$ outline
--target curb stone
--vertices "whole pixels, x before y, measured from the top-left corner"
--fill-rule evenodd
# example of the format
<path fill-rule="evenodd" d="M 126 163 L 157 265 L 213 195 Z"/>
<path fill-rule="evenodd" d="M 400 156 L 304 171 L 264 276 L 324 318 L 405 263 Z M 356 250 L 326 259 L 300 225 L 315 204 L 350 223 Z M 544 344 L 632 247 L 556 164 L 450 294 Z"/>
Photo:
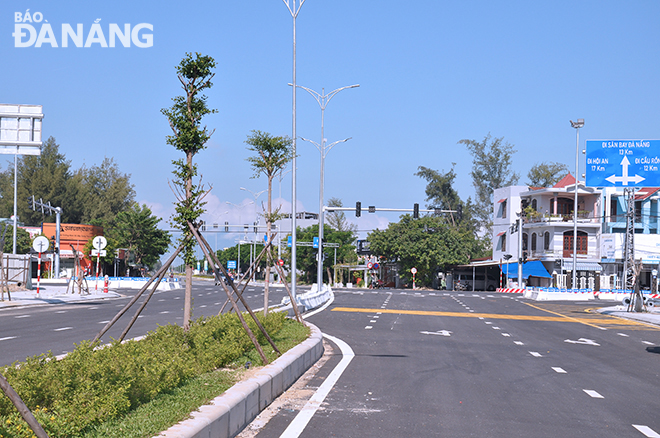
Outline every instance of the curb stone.
<path fill-rule="evenodd" d="M 191 414 L 191 418 L 183 421 L 160 433 L 157 437 L 178 438 L 230 438 L 236 435 L 276 398 L 287 389 L 322 357 L 324 351 L 321 331 L 314 325 L 306 323 L 310 328 L 311 333 L 309 338 L 286 352 L 280 357 L 257 372 L 254 376 L 249 379 L 238 383 L 210 402 Z"/>

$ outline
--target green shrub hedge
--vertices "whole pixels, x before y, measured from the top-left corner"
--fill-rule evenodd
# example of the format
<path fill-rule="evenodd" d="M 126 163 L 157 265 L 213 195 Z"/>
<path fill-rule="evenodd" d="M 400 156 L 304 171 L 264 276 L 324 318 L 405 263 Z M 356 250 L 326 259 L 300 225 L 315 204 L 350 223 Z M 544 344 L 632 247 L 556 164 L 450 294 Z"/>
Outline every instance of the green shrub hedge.
<path fill-rule="evenodd" d="M 188 332 L 176 325 L 160 326 L 140 341 L 114 342 L 109 346 L 95 350 L 88 340 L 76 345 L 74 351 L 61 360 L 55 360 L 51 352 L 29 358 L 24 362 L 3 368 L 2 373 L 52 437 L 72 437 L 80 435 L 86 429 L 121 416 L 158 396 L 180 386 L 193 377 L 231 364 L 254 347 L 236 315 L 232 313 L 211 317 L 203 317 L 193 321 Z M 9 399 L 0 393 L 0 438 L 33 436 Z M 285 313 L 271 313 L 266 317 L 258 315 L 260 321 L 271 337 L 281 330 L 286 318 Z M 250 318 L 249 325 L 261 343 L 265 344 L 265 338 Z"/>

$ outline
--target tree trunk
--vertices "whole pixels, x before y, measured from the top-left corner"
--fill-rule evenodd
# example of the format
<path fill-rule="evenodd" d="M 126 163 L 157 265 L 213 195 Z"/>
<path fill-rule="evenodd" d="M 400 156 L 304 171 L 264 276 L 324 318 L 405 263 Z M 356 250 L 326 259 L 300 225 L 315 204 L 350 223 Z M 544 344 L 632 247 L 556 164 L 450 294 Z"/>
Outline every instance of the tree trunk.
<path fill-rule="evenodd" d="M 266 223 L 267 227 L 266 234 L 268 243 L 271 243 L 272 233 L 272 216 L 271 218 L 272 210 L 272 176 L 269 176 L 268 181 L 267 206 L 267 210 Z M 269 291 L 270 269 L 270 264 L 273 258 L 267 255 L 266 260 L 265 276 L 264 295 L 264 316 L 267 316 L 269 303 Z M 268 249 L 268 253 L 271 253 L 272 246 Z"/>
<path fill-rule="evenodd" d="M 184 331 L 188 331 L 190 327 L 190 321 L 192 314 L 192 289 L 193 267 L 186 263 L 186 267 L 185 271 L 186 277 L 185 293 L 184 298 L 184 308 L 183 325 Z M 189 176 L 186 182 L 186 199 L 189 205 L 191 204 L 192 190 L 192 176 Z M 187 164 L 191 174 L 193 165 L 192 161 L 193 155 L 191 152 L 187 152 Z M 184 261 L 188 254 L 184 252 Z M 188 234 L 190 232 L 184 229 Z"/>

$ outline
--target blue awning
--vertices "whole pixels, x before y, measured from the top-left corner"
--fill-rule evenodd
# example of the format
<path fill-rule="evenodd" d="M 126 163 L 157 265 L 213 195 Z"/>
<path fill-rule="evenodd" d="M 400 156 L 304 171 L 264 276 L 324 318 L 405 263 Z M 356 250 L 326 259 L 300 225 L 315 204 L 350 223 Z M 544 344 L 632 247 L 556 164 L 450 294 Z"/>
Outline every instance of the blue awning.
<path fill-rule="evenodd" d="M 526 279 L 531 276 L 535 277 L 548 278 L 553 278 L 551 276 L 543 265 L 541 261 L 529 261 L 523 264 L 523 279 Z M 502 265 L 502 272 L 506 274 L 508 278 L 518 278 L 518 263 L 516 262 L 514 263 L 506 264 Z"/>

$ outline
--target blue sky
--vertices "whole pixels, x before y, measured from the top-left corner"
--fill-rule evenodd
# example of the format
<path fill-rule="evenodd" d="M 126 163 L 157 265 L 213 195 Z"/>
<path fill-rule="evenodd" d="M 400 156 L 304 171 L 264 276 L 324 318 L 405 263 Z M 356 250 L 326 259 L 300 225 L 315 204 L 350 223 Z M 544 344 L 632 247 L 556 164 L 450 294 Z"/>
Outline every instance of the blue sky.
<path fill-rule="evenodd" d="M 320 92 L 358 83 L 361 87 L 340 92 L 328 105 L 325 114 L 325 137 L 330 142 L 352 137 L 350 141 L 337 145 L 326 158 L 325 198 L 338 197 L 349 207 L 359 200 L 364 207 L 412 208 L 413 203 L 425 204 L 424 181 L 414 175 L 420 165 L 447 172 L 455 162 L 456 187 L 463 198 L 475 195 L 470 178 L 471 158 L 459 139 L 482 139 L 489 133 L 514 145 L 513 170 L 521 174 L 524 183 L 530 166 L 542 161 L 560 161 L 574 168 L 575 132 L 568 120 L 586 119 L 580 134 L 582 148 L 586 139 L 659 138 L 658 72 L 660 3 L 652 1 L 419 1 L 410 3 L 393 1 L 306 0 L 297 19 L 297 83 Z M 291 136 L 292 19 L 282 0 L 224 2 L 161 2 L 3 1 L 0 6 L 1 103 L 43 104 L 45 137 L 54 136 L 74 168 L 99 164 L 105 156 L 113 157 L 121 170 L 130 174 L 139 202 L 148 204 L 164 220 L 172 214 L 174 197 L 168 185 L 174 161 L 182 156 L 164 141 L 171 130 L 159 109 L 171 105 L 171 98 L 181 93 L 174 69 L 186 52 L 198 52 L 215 57 L 218 67 L 207 103 L 219 111 L 204 120 L 215 132 L 207 148 L 196 157 L 204 182 L 213 184 L 206 221 L 238 223 L 238 210 L 225 202 L 240 204 L 253 199 L 241 186 L 256 192 L 266 189 L 266 179 L 251 179 L 245 140 L 254 129 Z M 153 47 L 50 47 L 14 47 L 15 12 L 40 13 L 50 23 L 59 43 L 62 23 L 83 24 L 85 36 L 97 18 L 107 37 L 109 23 L 153 24 Z M 318 211 L 319 153 L 312 144 L 298 141 L 298 210 Z M 297 93 L 298 135 L 320 142 L 320 109 L 311 96 L 301 89 Z M 368 230 L 398 219 L 398 214 L 365 214 L 356 222 L 360 230 Z M 282 198 L 291 201 L 291 173 L 282 182 Z M 254 220 L 254 209 L 242 208 L 240 221 Z M 218 237 L 220 246 L 233 244 L 233 238 Z M 38 32 L 43 23 L 33 23 Z"/>

